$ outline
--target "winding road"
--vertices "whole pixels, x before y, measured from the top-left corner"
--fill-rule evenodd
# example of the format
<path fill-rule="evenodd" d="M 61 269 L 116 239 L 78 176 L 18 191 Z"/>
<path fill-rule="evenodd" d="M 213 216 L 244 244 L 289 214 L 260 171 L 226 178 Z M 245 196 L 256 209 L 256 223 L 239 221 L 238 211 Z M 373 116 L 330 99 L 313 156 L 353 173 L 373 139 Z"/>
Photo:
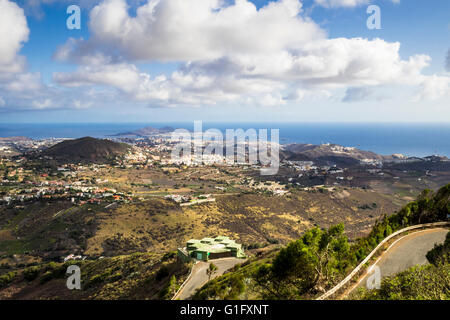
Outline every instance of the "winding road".
<path fill-rule="evenodd" d="M 427 264 L 426 254 L 433 248 L 435 244 L 439 244 L 443 243 L 449 230 L 444 228 L 436 228 L 432 229 L 419 231 L 414 232 L 403 237 L 394 242 L 378 259 L 374 264 L 380 268 L 380 274 L 382 278 L 390 276 L 405 270 L 413 266 Z M 367 279 L 373 274 L 373 270 L 372 273 L 366 273 L 346 294 L 350 293 L 359 287 L 367 285 Z"/>

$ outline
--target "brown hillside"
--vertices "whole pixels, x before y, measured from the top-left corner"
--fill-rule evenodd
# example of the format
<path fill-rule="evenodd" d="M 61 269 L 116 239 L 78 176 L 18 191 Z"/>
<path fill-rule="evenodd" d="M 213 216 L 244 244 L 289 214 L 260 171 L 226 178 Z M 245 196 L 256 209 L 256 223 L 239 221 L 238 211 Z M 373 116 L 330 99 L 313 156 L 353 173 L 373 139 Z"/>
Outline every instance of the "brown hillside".
<path fill-rule="evenodd" d="M 67 140 L 53 146 L 47 150 L 43 151 L 42 155 L 51 157 L 56 160 L 67 162 L 80 162 L 103 163 L 108 162 L 125 153 L 129 148 L 128 144 L 118 143 L 108 140 L 97 139 L 90 137 L 85 137 L 74 140 Z"/>

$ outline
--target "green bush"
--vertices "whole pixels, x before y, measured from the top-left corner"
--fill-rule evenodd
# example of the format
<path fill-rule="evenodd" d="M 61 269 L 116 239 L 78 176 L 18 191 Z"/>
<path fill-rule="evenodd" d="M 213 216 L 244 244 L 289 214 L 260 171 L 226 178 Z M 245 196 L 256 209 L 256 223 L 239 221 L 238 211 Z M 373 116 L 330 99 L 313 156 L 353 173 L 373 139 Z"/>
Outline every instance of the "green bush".
<path fill-rule="evenodd" d="M 435 244 L 434 248 L 428 252 L 426 256 L 428 261 L 432 264 L 437 266 L 437 265 L 441 264 L 450 263 L 450 232 L 448 232 L 446 236 L 446 238 L 444 244 Z"/>
<path fill-rule="evenodd" d="M 432 265 L 418 266 L 413 267 L 396 275 L 383 279 L 380 289 L 368 290 L 364 288 L 357 293 L 356 298 L 366 300 L 450 300 L 450 291 L 448 287 L 450 280 L 450 263 L 437 266 Z"/>
<path fill-rule="evenodd" d="M 23 273 L 24 279 L 28 281 L 32 281 L 37 278 L 38 274 L 39 276 L 40 271 L 39 267 L 34 266 L 32 267 L 31 267 L 24 269 Z"/>
<path fill-rule="evenodd" d="M 55 274 L 51 271 L 47 271 L 41 276 L 40 280 L 40 284 L 44 284 L 49 281 L 53 279 L 54 275 Z"/>
<path fill-rule="evenodd" d="M 167 253 L 162 257 L 162 261 L 166 261 L 174 258 L 177 256 L 177 252 L 176 251 L 172 251 Z"/>
<path fill-rule="evenodd" d="M 0 288 L 2 288 L 6 286 L 11 283 L 14 279 L 16 275 L 16 273 L 14 272 L 9 272 L 5 274 L 0 276 Z"/>
<path fill-rule="evenodd" d="M 243 293 L 245 291 L 245 287 L 244 280 L 242 275 L 235 275 L 230 278 L 231 287 L 227 295 L 223 298 L 226 300 L 234 300 L 238 299 L 239 295 Z"/>
<path fill-rule="evenodd" d="M 92 276 L 85 285 L 84 287 L 87 288 L 89 288 L 102 283 L 106 280 L 106 278 L 105 274 L 99 274 Z"/>
<path fill-rule="evenodd" d="M 158 296 L 162 299 L 167 300 L 171 299 L 176 292 L 178 288 L 177 281 L 175 275 L 172 275 L 166 286 L 159 292 Z"/>

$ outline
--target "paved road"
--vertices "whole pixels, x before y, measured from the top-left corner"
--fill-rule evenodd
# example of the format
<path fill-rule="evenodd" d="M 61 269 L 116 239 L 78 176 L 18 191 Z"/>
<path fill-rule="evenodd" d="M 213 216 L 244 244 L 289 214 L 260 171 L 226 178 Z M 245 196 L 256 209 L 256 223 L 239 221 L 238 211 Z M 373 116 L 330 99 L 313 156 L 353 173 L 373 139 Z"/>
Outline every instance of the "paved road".
<path fill-rule="evenodd" d="M 212 279 L 221 275 L 226 271 L 234 267 L 235 265 L 240 264 L 246 261 L 245 259 L 229 258 L 225 258 L 221 259 L 212 260 L 209 262 L 199 262 L 194 265 L 191 278 L 187 282 L 184 287 L 178 294 L 174 299 L 184 300 L 189 299 L 195 292 L 198 289 L 208 282 L 208 276 L 206 271 L 209 267 L 210 262 L 216 265 L 218 269 L 214 274 L 211 279 Z"/>
<path fill-rule="evenodd" d="M 379 258 L 375 265 L 380 268 L 381 278 L 390 276 L 407 269 L 415 265 L 422 264 L 427 264 L 426 253 L 432 249 L 436 243 L 443 243 L 449 230 L 444 228 L 435 229 L 420 231 L 407 235 L 396 242 Z M 367 278 L 374 273 L 366 274 L 354 289 L 361 286 L 366 286 Z"/>

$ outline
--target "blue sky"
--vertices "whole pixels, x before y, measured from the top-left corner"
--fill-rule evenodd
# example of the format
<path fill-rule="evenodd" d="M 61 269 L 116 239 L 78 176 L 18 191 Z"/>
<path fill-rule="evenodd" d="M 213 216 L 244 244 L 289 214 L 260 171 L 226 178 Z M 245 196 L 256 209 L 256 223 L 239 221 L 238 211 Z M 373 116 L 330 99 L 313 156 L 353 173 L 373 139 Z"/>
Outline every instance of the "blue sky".
<path fill-rule="evenodd" d="M 0 4 L 18 15 L 23 14 L 27 24 L 15 42 L 0 44 L 0 54 L 4 55 L 3 63 L 0 55 L 0 122 L 155 122 L 196 120 L 214 121 L 450 121 L 449 72 L 445 66 L 450 47 L 450 2 L 446 0 L 379 0 L 281 0 L 275 1 L 253 0 L 256 11 L 244 0 L 238 2 L 208 0 L 209 7 L 190 8 L 174 0 L 151 1 L 156 5 L 152 18 L 148 14 L 137 17 L 137 8 L 148 9 L 147 1 L 128 1 L 127 11 L 120 10 L 125 0 L 83 1 L 45 1 L 36 7 L 36 2 L 0 0 Z M 77 2 L 82 8 L 82 30 L 67 30 L 66 25 L 66 7 Z M 378 5 L 381 10 L 381 30 L 369 30 L 366 25 L 368 4 Z M 0 27 L 15 30 L 20 20 L 3 18 Z M 225 14 L 225 8 L 236 8 L 235 14 Z M 21 64 L 11 73 L 6 66 Z"/>

